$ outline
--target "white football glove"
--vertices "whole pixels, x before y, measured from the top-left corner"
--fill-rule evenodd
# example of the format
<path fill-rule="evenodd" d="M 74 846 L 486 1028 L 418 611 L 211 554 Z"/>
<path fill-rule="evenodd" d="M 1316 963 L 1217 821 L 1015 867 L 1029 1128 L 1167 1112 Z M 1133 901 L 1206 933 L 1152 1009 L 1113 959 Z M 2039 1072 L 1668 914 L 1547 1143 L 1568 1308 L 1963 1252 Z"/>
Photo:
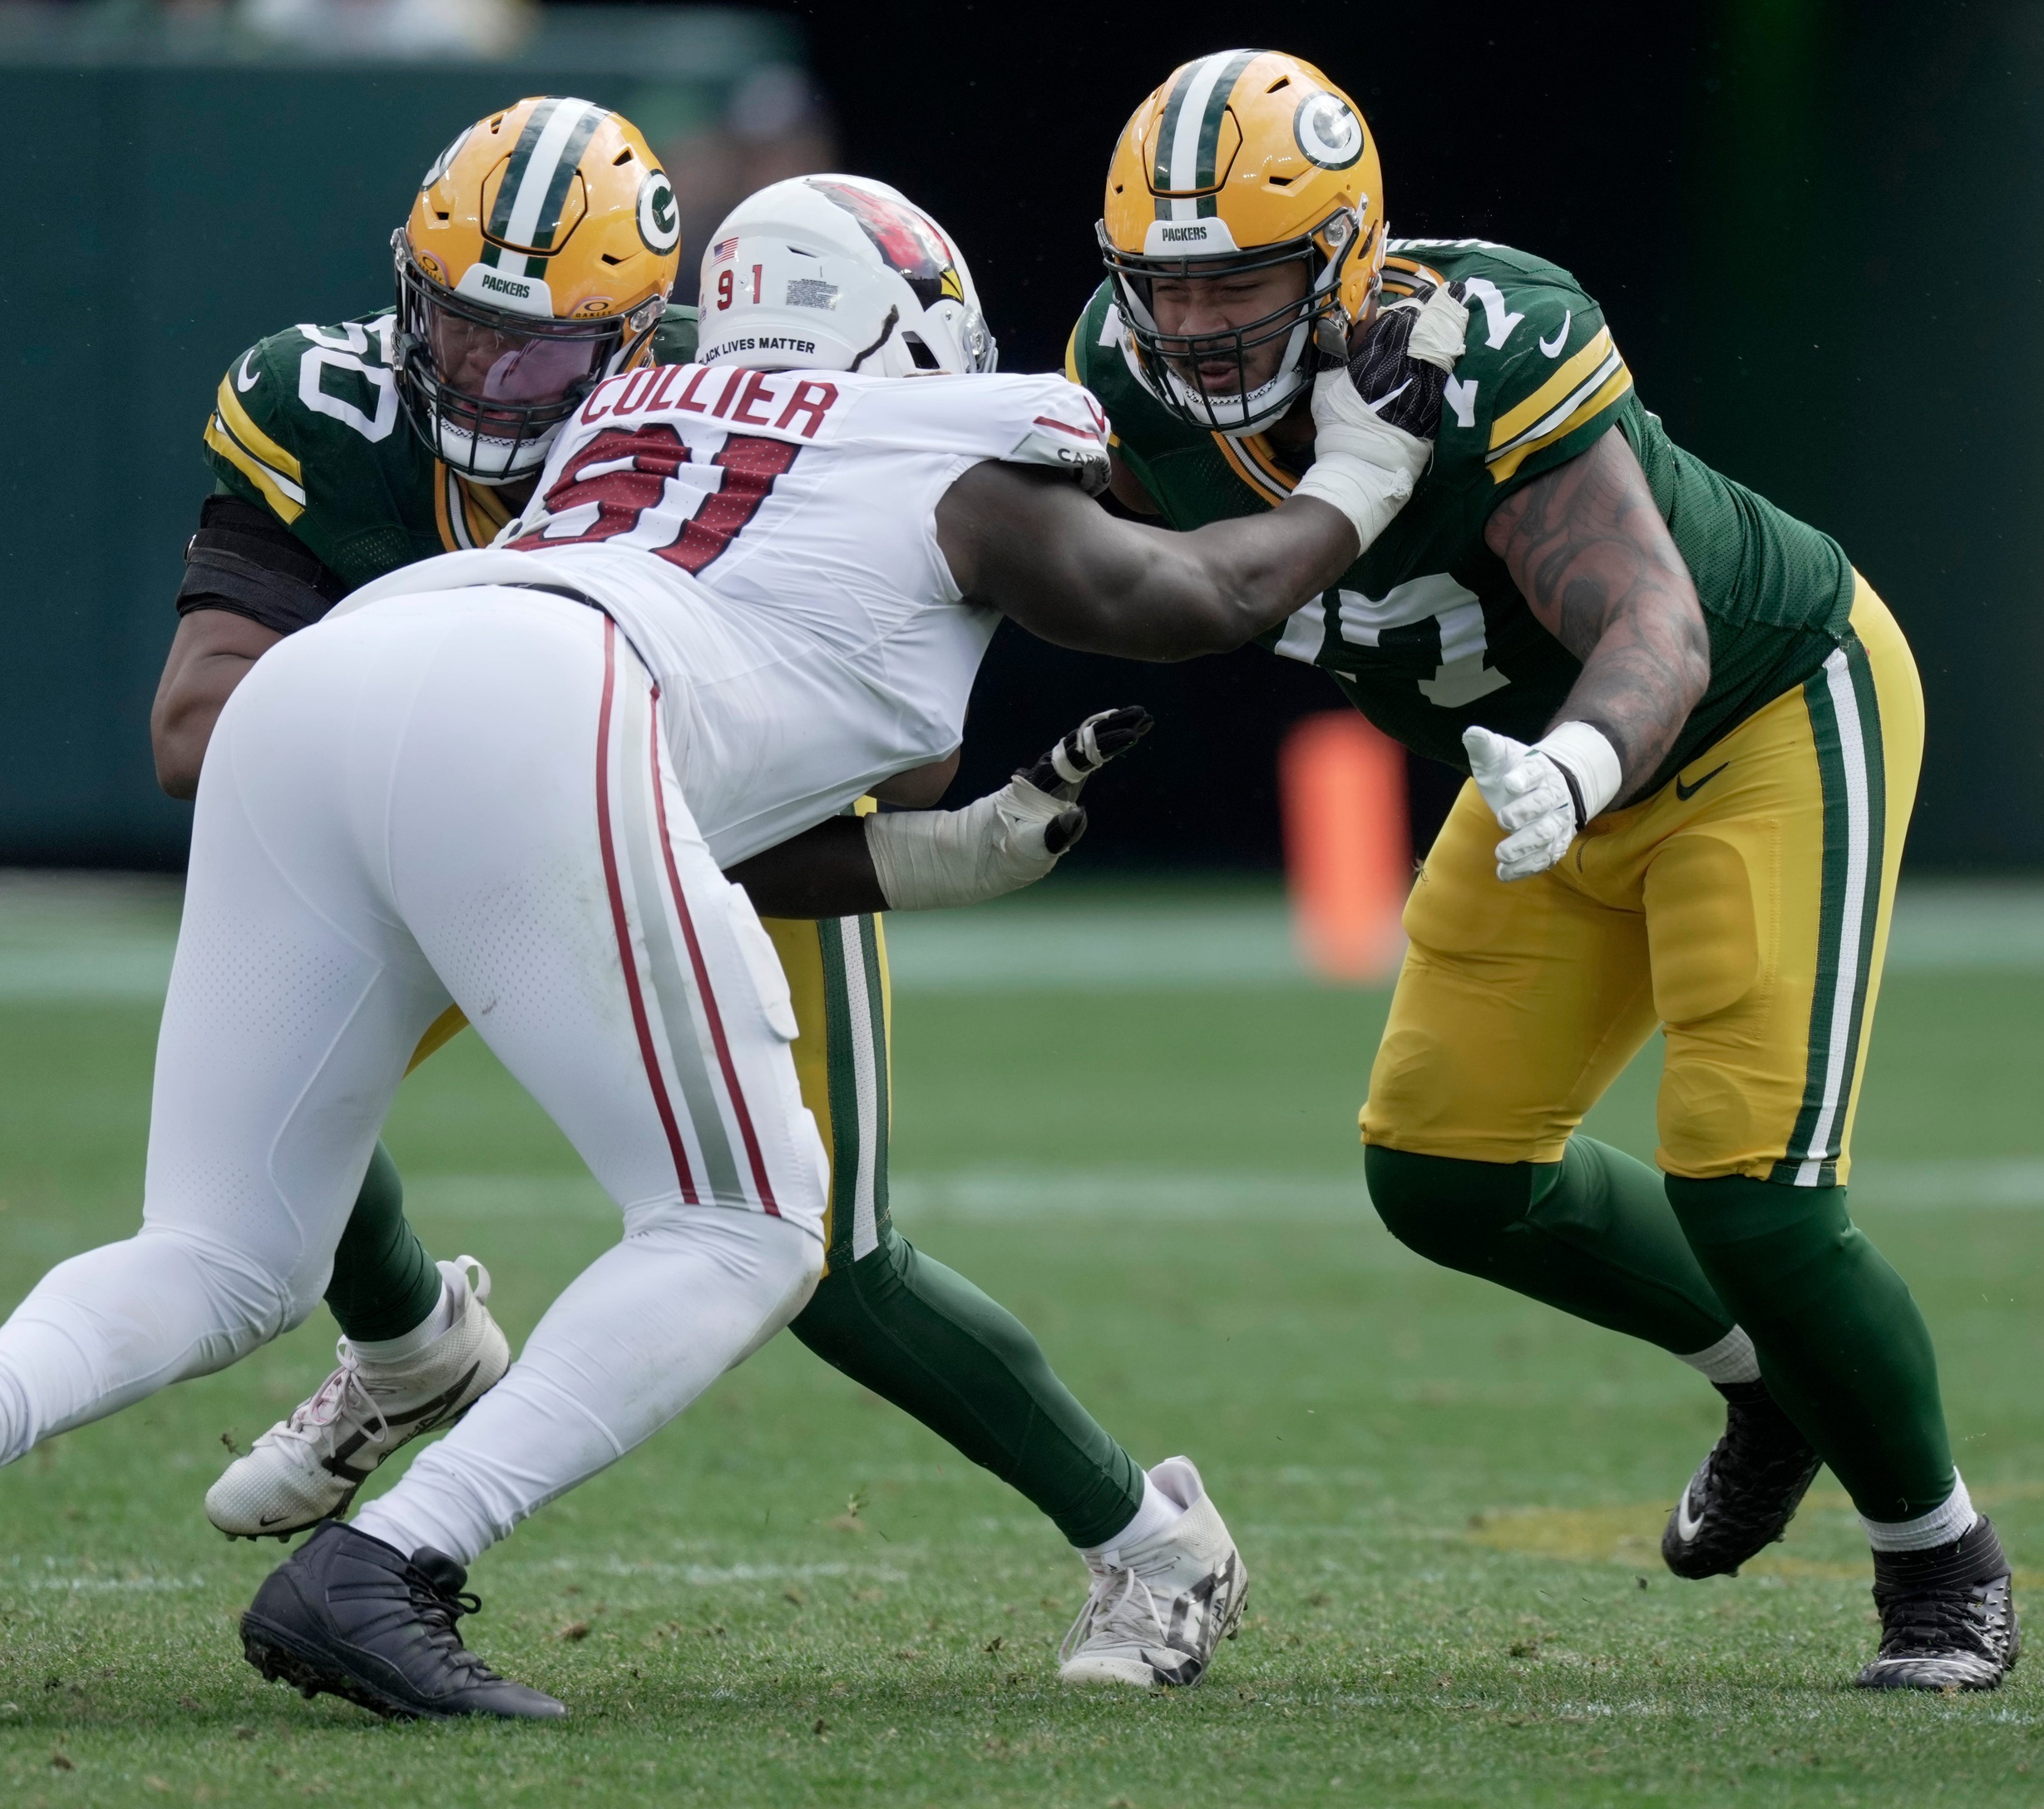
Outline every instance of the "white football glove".
<path fill-rule="evenodd" d="M 1462 738 L 1474 782 L 1507 837 L 1495 848 L 1498 877 L 1506 882 L 1532 877 L 1558 864 L 1575 838 L 1616 796 L 1622 779 L 1619 757 L 1605 735 L 1587 724 L 1572 720 L 1558 725 L 1539 742 L 1529 746 L 1477 725 L 1465 729 Z"/>
<path fill-rule="evenodd" d="M 876 813 L 865 818 L 866 845 L 884 900 L 891 910 L 927 910 L 970 904 L 1012 892 L 1044 878 L 1084 832 L 1088 816 L 1075 802 L 1088 778 L 1147 734 L 1153 720 L 1138 707 L 1092 715 L 1003 788 L 956 811 L 902 811 Z"/>

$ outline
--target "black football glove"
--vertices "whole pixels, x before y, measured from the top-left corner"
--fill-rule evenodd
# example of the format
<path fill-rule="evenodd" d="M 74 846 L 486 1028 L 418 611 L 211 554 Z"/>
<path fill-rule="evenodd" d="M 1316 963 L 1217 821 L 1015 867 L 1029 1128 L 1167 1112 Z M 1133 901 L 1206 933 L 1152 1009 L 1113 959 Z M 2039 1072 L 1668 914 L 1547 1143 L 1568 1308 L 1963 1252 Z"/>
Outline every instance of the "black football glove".
<path fill-rule="evenodd" d="M 1384 304 L 1370 322 L 1351 341 L 1347 369 L 1358 395 L 1385 422 L 1429 442 L 1438 435 L 1444 393 L 1467 318 L 1466 289 L 1461 282 L 1452 282 L 1443 287 L 1426 284 L 1416 294 Z M 1415 355 L 1413 344 L 1416 333 L 1421 343 Z"/>

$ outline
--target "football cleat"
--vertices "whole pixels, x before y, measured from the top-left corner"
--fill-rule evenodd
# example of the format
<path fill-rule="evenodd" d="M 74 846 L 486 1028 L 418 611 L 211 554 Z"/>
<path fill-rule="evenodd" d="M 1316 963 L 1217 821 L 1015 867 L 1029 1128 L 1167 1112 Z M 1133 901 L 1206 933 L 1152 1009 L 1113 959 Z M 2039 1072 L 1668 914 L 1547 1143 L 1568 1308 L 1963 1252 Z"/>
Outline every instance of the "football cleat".
<path fill-rule="evenodd" d="M 1667 1522 L 1661 1544 L 1664 1561 L 1674 1574 L 1691 1580 L 1735 1573 L 1768 1545 L 1781 1539 L 1823 1461 L 1760 1381 L 1716 1385 L 1727 1401 L 1726 1430 L 1690 1480 Z"/>
<path fill-rule="evenodd" d="M 271 1427 L 215 1481 L 205 1499 L 208 1519 L 230 1538 L 288 1537 L 347 1511 L 358 1488 L 383 1461 L 413 1439 L 452 1424 L 506 1372 L 511 1360 L 508 1341 L 486 1307 L 491 1278 L 481 1264 L 467 1255 L 438 1265 L 452 1302 L 453 1323 L 418 1352 L 395 1362 L 363 1361 L 344 1337 L 336 1347 L 340 1365 L 287 1420 Z"/>
<path fill-rule="evenodd" d="M 474 1715 L 537 1719 L 561 1719 L 568 1711 L 557 1699 L 501 1678 L 462 1644 L 456 1624 L 463 1615 L 480 1611 L 478 1598 L 463 1592 L 467 1574 L 457 1559 L 425 1546 L 410 1556 L 348 1525 L 335 1523 L 323 1526 L 264 1583 L 239 1623 L 246 1658 L 269 1680 L 286 1682 L 309 1699 L 323 1692 L 341 1697 L 387 1718 L 444 1720 Z"/>
<path fill-rule="evenodd" d="M 1189 1687 L 1202 1681 L 1220 1639 L 1235 1635 L 1248 1592 L 1246 1567 L 1190 1460 L 1172 1457 L 1149 1472 L 1151 1481 L 1185 1510 L 1163 1533 L 1088 1561 L 1093 1580 L 1087 1601 L 1059 1648 L 1059 1678 L 1065 1683 Z"/>
<path fill-rule="evenodd" d="M 1981 1517 L 1967 1534 L 1952 1544 L 1920 1552 L 1876 1552 L 1874 1596 L 1883 1621 L 1883 1637 L 1878 1655 L 1857 1677 L 1856 1686 L 1872 1689 L 1989 1690 L 1997 1688 L 2020 1654 L 2020 1640 L 2010 1567 L 1989 1520 Z"/>

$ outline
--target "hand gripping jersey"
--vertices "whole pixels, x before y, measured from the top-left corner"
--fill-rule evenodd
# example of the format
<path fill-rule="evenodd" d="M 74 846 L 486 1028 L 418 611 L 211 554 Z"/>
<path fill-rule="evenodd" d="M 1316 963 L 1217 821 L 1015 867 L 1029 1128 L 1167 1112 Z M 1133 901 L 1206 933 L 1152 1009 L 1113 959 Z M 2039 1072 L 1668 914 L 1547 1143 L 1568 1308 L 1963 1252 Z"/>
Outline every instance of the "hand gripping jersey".
<path fill-rule="evenodd" d="M 1472 311 L 1466 349 L 1448 384 L 1434 462 L 1400 514 L 1344 578 L 1264 642 L 1281 655 L 1319 665 L 1376 725 L 1415 750 L 1466 772 L 1461 731 L 1474 723 L 1528 742 L 1539 739 L 1573 683 L 1581 665 L 1537 620 L 1483 535 L 1490 512 L 1516 489 L 1584 451 L 1614 427 L 1632 447 L 1696 586 L 1711 641 L 1711 684 L 1648 789 L 1657 788 L 1714 741 L 1816 670 L 1849 634 L 1854 575 L 1838 545 L 1677 448 L 1635 395 L 1631 376 L 1597 305 L 1563 269 L 1528 255 L 1480 240 L 1391 240 L 1384 278 L 1387 295 L 1404 294 L 1426 283 L 1461 279 Z M 1068 375 L 1097 394 L 1111 418 L 1113 447 L 1178 530 L 1280 503 L 1298 477 L 1266 437 L 1202 432 L 1175 418 L 1149 397 L 1131 369 L 1109 284 L 1102 284 L 1076 325 L 1068 352 Z"/>
<path fill-rule="evenodd" d="M 894 774 L 946 756 L 961 743 L 966 702 L 997 615 L 962 598 L 936 542 L 935 508 L 962 472 L 986 459 L 1042 464 L 1084 477 L 1104 467 L 1105 419 L 1093 400 L 1058 376 L 936 376 L 911 378 L 692 365 L 654 368 L 612 379 L 594 392 L 554 446 L 534 502 L 496 549 L 452 555 L 406 568 L 348 600 L 346 609 L 412 594 L 483 585 L 530 585 L 577 592 L 612 615 L 659 685 L 669 744 L 689 803 L 718 862 L 726 867 L 812 826 Z"/>
<path fill-rule="evenodd" d="M 216 489 L 266 509 L 300 541 L 331 576 L 330 594 L 342 594 L 413 561 L 448 551 L 486 545 L 509 517 L 500 496 L 487 487 L 465 483 L 439 460 L 403 418 L 390 360 L 393 314 L 388 309 L 332 327 L 300 325 L 263 339 L 235 360 L 220 383 L 205 433 L 205 455 L 216 477 Z M 696 331 L 695 310 L 671 308 L 655 334 L 653 358 L 679 363 L 694 358 Z M 322 605 L 309 586 L 305 620 L 265 620 L 283 632 L 317 619 Z M 187 579 L 187 607 L 195 587 Z"/>

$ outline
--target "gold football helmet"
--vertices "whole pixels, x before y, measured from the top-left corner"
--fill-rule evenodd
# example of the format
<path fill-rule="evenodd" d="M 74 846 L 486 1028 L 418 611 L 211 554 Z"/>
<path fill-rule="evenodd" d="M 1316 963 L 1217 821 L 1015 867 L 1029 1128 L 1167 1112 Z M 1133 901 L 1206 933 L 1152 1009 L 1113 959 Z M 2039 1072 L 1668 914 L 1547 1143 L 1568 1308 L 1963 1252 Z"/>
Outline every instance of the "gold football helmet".
<path fill-rule="evenodd" d="M 398 296 L 395 358 L 398 387 L 412 423 L 435 453 L 469 481 L 493 486 L 537 471 L 555 430 L 595 384 L 644 356 L 678 270 L 680 220 L 674 190 L 637 129 L 620 116 L 578 98 L 530 97 L 469 127 L 440 155 L 425 176 L 407 225 L 393 236 Z"/>
<path fill-rule="evenodd" d="M 1381 175 L 1375 144 L 1355 106 L 1315 67 L 1284 53 L 1242 49 L 1215 53 L 1182 66 L 1135 110 L 1113 152 L 1099 236 L 1125 328 L 1127 356 L 1147 389 L 1174 413 L 1204 429 L 1251 432 L 1288 408 L 1313 372 L 1315 351 L 1341 357 L 1350 328 L 1373 308 L 1382 263 L 1385 234 Z M 1149 305 L 1157 278 L 1202 278 L 1296 261 L 1306 264 L 1306 294 L 1237 329 L 1190 338 L 1162 334 Z M 1252 353 L 1283 340 L 1275 373 L 1251 386 Z M 1200 373 L 1215 364 L 1232 364 L 1233 383 Z"/>

